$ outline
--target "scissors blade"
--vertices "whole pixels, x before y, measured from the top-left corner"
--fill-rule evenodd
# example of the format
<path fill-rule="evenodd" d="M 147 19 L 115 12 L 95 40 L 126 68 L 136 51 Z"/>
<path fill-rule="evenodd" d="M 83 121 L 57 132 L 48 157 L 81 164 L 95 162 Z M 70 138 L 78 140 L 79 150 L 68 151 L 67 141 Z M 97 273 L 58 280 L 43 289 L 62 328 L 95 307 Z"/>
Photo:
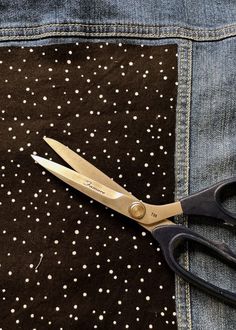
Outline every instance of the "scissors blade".
<path fill-rule="evenodd" d="M 154 205 L 141 202 L 131 194 L 124 194 L 108 187 L 99 182 L 66 167 L 54 162 L 38 156 L 32 155 L 32 158 L 43 167 L 64 182 L 83 193 L 95 200 L 112 209 L 134 220 L 147 229 L 150 230 L 159 225 L 165 223 L 167 224 L 172 223 L 167 218 L 171 216 L 177 215 L 182 213 L 182 210 L 180 202 L 176 202 L 163 205 Z M 145 211 L 140 219 L 132 213 L 131 210 L 135 203 L 142 204 Z"/>
<path fill-rule="evenodd" d="M 51 138 L 44 137 L 44 141 L 67 163 L 77 172 L 90 178 L 103 184 L 112 189 L 125 194 L 129 194 L 129 192 L 93 165 L 80 156 L 75 152 L 68 147 L 57 141 Z"/>
<path fill-rule="evenodd" d="M 38 156 L 32 155 L 33 159 L 44 168 L 60 179 L 64 182 L 95 200 L 112 209 L 122 214 L 135 220 L 131 216 L 129 212 L 129 206 L 134 202 L 138 200 L 130 194 L 129 195 L 118 192 L 106 186 L 99 182 L 79 173 L 59 164 L 54 162 Z"/>

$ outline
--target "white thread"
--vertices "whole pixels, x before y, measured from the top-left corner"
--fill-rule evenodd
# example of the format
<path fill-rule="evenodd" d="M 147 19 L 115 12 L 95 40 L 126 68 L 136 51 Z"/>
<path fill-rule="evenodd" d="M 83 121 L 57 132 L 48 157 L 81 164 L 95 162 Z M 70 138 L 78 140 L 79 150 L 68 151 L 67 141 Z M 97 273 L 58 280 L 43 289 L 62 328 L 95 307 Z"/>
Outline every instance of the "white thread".
<path fill-rule="evenodd" d="M 40 259 L 36 267 L 35 268 L 35 272 L 37 272 L 40 265 L 44 256 L 42 252 L 40 255 Z"/>

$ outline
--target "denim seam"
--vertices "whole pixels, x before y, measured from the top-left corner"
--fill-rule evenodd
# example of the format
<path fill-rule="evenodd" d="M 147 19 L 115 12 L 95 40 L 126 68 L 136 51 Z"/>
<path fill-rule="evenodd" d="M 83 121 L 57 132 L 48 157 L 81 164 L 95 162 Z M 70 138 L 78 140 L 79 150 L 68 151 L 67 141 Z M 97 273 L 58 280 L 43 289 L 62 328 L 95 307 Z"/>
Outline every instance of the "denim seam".
<path fill-rule="evenodd" d="M 72 26 L 93 27 L 98 27 L 102 26 L 107 27 L 112 27 L 119 26 L 126 27 L 126 26 L 130 27 L 134 27 L 155 28 L 164 28 L 168 29 L 177 28 L 182 28 L 191 31 L 198 31 L 198 32 L 202 31 L 203 33 L 214 32 L 218 32 L 223 31 L 230 28 L 234 29 L 236 28 L 235 24 L 224 25 L 224 27 L 211 29 L 207 29 L 198 27 L 194 28 L 186 25 L 181 26 L 175 25 L 169 25 L 165 26 L 165 25 L 161 26 L 155 25 L 148 25 L 129 23 L 102 23 L 96 24 L 73 22 L 69 22 L 67 23 L 53 23 L 47 24 L 26 26 L 12 27 L 1 28 L 1 30 L 9 30 L 22 29 L 20 28 L 26 29 L 45 28 L 55 26 Z"/>
<path fill-rule="evenodd" d="M 175 33 L 177 34 L 169 33 L 154 34 L 130 33 L 120 33 L 116 32 L 112 33 L 107 32 L 107 33 L 98 32 L 96 33 L 88 32 L 90 33 L 82 32 L 57 32 L 49 32 L 37 34 L 29 35 L 22 35 L 0 36 L 0 41 L 17 40 L 32 40 L 53 37 L 66 36 L 77 37 L 75 36 L 82 37 L 116 37 L 139 38 L 143 38 L 147 39 L 150 38 L 154 39 L 161 38 L 179 38 L 192 40 L 199 41 L 214 41 L 236 36 L 236 33 L 229 35 L 222 36 L 215 38 L 210 37 L 200 38 L 188 36 L 181 34 Z"/>
<path fill-rule="evenodd" d="M 10 27 L 2 28 L 2 30 L 8 30 L 20 28 L 28 29 L 52 26 L 76 25 L 88 27 L 91 26 L 97 27 L 102 26 L 121 26 L 138 27 L 136 26 L 143 27 L 147 27 L 147 28 L 151 27 L 157 28 L 155 27 L 171 28 L 175 28 L 175 27 L 179 28 L 183 28 L 187 30 L 193 30 L 195 29 L 187 25 L 180 26 L 176 25 L 166 25 L 160 26 L 153 24 L 155 25 L 146 25 L 135 23 L 118 23 L 120 22 L 112 23 L 100 23 L 96 24 L 86 23 L 72 22 L 68 22 L 66 23 L 57 23 L 41 24 L 37 24 L 29 26 Z M 198 27 L 194 30 L 203 31 L 222 31 L 228 28 L 236 28 L 235 24 L 226 24 L 223 26 L 224 27 L 211 29 L 212 28 L 206 29 Z"/>
<path fill-rule="evenodd" d="M 117 23 L 115 24 L 94 24 L 72 23 L 53 23 L 44 25 L 25 27 L 0 28 L 0 40 L 7 40 L 12 39 L 16 40 L 29 39 L 44 38 L 52 36 L 65 36 L 63 35 L 72 36 L 107 36 L 105 37 L 114 36 L 152 38 L 158 38 L 173 37 L 184 38 L 198 41 L 211 40 L 218 40 L 236 35 L 236 25 L 227 25 L 221 28 L 209 29 L 196 28 L 176 26 L 172 25 L 168 26 L 148 25 L 141 25 L 128 23 L 128 24 Z M 66 30 L 67 27 L 71 30 Z"/>
<path fill-rule="evenodd" d="M 192 65 L 192 41 L 183 41 L 179 46 L 179 52 L 180 56 L 179 63 L 179 86 L 178 90 L 176 128 L 177 132 L 176 137 L 176 195 L 177 199 L 188 193 L 189 181 L 189 155 L 190 119 L 191 87 Z M 188 330 L 192 330 L 192 327 L 190 297 L 190 286 L 176 275 L 176 286 L 177 316 L 179 329 L 186 330 L 186 322 L 187 324 Z M 181 261 L 185 268 L 189 269 L 189 259 L 188 252 L 182 256 Z M 187 219 L 182 217 L 176 220 L 181 222 L 188 227 L 188 222 Z"/>
<path fill-rule="evenodd" d="M 189 182 L 190 160 L 190 122 L 191 102 L 192 80 L 192 43 L 189 43 L 188 56 L 188 61 L 187 59 L 188 66 L 188 70 L 187 91 L 187 105 L 186 109 L 187 125 L 186 130 L 187 128 L 186 135 L 186 168 L 186 182 L 185 180 L 186 185 L 186 189 L 189 195 Z M 189 283 L 186 287 L 186 304 L 188 313 L 187 316 L 189 330 L 193 329 L 192 328 L 191 307 L 191 295 L 190 286 Z M 189 254 L 188 250 L 185 255 L 186 267 L 188 269 L 190 269 Z M 187 228 L 188 226 L 188 217 L 185 217 L 185 224 Z"/>

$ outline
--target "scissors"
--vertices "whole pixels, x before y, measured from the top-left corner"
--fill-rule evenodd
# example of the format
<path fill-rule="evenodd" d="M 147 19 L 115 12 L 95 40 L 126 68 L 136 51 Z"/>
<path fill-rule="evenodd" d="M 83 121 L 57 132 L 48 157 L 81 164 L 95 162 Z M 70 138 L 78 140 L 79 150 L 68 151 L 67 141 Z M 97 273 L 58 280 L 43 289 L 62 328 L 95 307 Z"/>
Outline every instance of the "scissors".
<path fill-rule="evenodd" d="M 236 256 L 226 244 L 222 242 L 217 242 L 209 240 L 187 228 L 181 225 L 177 225 L 167 218 L 183 214 L 188 215 L 197 215 L 208 216 L 220 219 L 231 225 L 236 225 L 236 214 L 224 208 L 222 201 L 222 195 L 230 189 L 235 193 L 236 181 L 236 177 L 224 180 L 208 188 L 173 203 L 162 205 L 153 205 L 143 202 L 135 197 L 121 186 L 76 153 L 61 143 L 53 139 L 44 137 L 45 142 L 67 163 L 73 168 L 73 170 L 54 162 L 32 154 L 33 159 L 44 168 L 67 184 L 85 194 L 91 198 L 137 222 L 151 233 L 159 243 L 167 263 L 172 270 L 188 282 L 211 295 L 216 297 L 229 304 L 236 305 L 236 293 L 220 288 L 206 281 L 184 268 L 178 263 L 177 254 L 179 248 L 188 240 L 201 245 L 206 250 L 217 256 L 222 260 L 232 266 L 236 266 Z"/>

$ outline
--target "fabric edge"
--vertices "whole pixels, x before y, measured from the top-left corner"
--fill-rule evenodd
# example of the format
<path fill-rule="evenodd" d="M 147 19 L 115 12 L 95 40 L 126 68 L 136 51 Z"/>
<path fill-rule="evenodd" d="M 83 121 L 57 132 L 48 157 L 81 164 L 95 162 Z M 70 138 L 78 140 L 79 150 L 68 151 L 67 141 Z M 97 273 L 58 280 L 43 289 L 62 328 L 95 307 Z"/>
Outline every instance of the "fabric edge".
<path fill-rule="evenodd" d="M 190 147 L 190 122 L 191 100 L 192 63 L 192 41 L 182 41 L 179 45 L 179 71 L 178 75 L 179 79 L 176 115 L 176 146 L 175 165 L 176 185 L 175 183 L 176 191 L 176 200 L 189 194 L 189 169 Z M 175 280 L 176 286 L 176 305 L 178 329 L 183 330 L 192 330 L 191 309 L 191 305 L 190 286 L 177 275 Z M 180 261 L 186 269 L 189 269 L 189 256 L 187 251 L 184 255 L 182 255 Z M 187 228 L 188 224 L 188 219 L 185 217 L 178 217 L 176 222 L 184 224 Z"/>

